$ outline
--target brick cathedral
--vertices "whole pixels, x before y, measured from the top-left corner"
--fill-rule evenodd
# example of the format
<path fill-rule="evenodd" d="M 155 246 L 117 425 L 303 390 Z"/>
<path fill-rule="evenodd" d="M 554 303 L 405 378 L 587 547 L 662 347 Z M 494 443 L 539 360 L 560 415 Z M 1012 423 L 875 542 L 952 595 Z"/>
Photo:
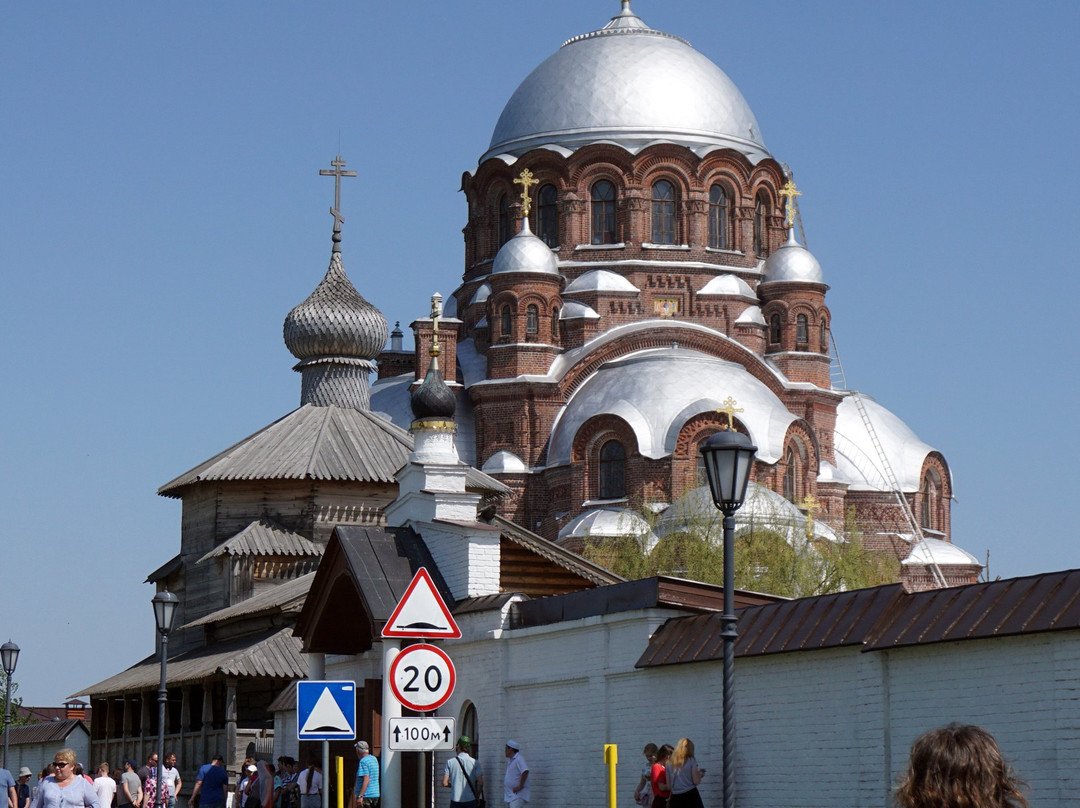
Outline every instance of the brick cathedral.
<path fill-rule="evenodd" d="M 648 27 L 623 0 L 621 11 L 603 28 L 570 39 L 526 77 L 504 107 L 477 167 L 461 178 L 468 207 L 462 281 L 446 299 L 440 327 L 442 375 L 456 388 L 460 456 L 512 489 L 499 505 L 501 515 L 574 549 L 586 538 L 652 529 L 640 513 L 658 513 L 660 526 L 702 485 L 697 446 L 717 430 L 730 427 L 749 434 L 758 447 L 753 500 L 739 514 L 745 520 L 763 512 L 812 515 L 822 535 L 838 535 L 853 518 L 868 546 L 897 561 L 897 574 L 914 587 L 974 581 L 978 560 L 950 543 L 950 470 L 943 456 L 874 399 L 835 386 L 825 271 L 799 240 L 795 185 L 786 167 L 769 152 L 751 108 L 728 76 L 682 38 Z M 408 395 L 426 371 L 432 319 L 414 321 L 415 351 L 404 351 L 399 327 L 381 357 L 371 407 L 409 426 Z"/>

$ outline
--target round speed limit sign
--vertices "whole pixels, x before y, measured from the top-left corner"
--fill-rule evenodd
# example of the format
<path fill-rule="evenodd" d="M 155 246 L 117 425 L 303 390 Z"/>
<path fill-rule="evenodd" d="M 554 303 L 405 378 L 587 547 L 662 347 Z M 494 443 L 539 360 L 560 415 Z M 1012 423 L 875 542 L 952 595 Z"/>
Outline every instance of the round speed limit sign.
<path fill-rule="evenodd" d="M 404 707 L 421 712 L 433 711 L 446 702 L 452 694 L 456 683 L 456 673 L 450 657 L 440 648 L 427 644 L 416 644 L 403 649 L 394 660 L 390 669 L 390 684 L 393 694 Z"/>

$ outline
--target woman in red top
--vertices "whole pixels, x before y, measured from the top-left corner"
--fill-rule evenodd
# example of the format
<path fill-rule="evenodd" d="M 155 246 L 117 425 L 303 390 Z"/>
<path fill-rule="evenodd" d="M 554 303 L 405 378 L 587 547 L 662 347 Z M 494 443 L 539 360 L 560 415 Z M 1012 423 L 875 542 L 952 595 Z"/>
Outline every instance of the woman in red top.
<path fill-rule="evenodd" d="M 653 793 L 653 799 L 652 808 L 665 808 L 670 791 L 670 787 L 667 781 L 666 770 L 666 764 L 673 750 L 672 745 L 665 744 L 657 751 L 651 772 L 651 782 Z"/>

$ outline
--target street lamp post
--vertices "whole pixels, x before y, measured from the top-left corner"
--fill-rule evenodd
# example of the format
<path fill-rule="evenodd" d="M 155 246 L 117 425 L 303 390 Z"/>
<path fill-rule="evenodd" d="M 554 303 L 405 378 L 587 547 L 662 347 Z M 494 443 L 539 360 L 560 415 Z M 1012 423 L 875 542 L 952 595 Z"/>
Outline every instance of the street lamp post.
<path fill-rule="evenodd" d="M 167 685 L 166 676 L 168 635 L 172 629 L 179 600 L 176 595 L 165 590 L 156 593 L 152 600 L 156 626 L 160 637 L 160 684 L 158 694 L 158 760 L 156 777 L 157 783 L 157 808 L 165 808 L 166 804 L 164 775 L 165 757 L 164 740 L 167 697 Z"/>
<path fill-rule="evenodd" d="M 723 514 L 723 612 L 721 620 L 721 632 L 723 655 L 723 757 L 722 783 L 724 808 L 735 808 L 735 738 L 734 685 L 734 646 L 737 635 L 734 605 L 734 543 L 735 513 L 743 504 L 757 448 L 746 435 L 730 430 L 716 433 L 703 442 L 700 449 L 704 462 L 711 494 L 715 505 Z"/>
<path fill-rule="evenodd" d="M 8 737 L 9 721 L 11 710 L 11 694 L 12 678 L 15 671 L 20 650 L 19 646 L 9 640 L 0 647 L 0 663 L 6 675 L 6 694 L 3 723 L 4 733 L 3 766 L 8 766 Z"/>

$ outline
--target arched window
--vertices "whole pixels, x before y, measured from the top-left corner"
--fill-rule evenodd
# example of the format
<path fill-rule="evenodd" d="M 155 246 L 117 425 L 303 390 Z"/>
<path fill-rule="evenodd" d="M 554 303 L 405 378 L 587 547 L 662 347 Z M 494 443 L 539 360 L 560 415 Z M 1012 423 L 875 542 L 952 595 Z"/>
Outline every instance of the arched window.
<path fill-rule="evenodd" d="M 509 336 L 512 331 L 512 313 L 510 305 L 504 305 L 501 310 L 500 316 L 501 324 L 501 336 Z"/>
<path fill-rule="evenodd" d="M 557 198 L 556 188 L 550 184 L 545 184 L 540 188 L 537 199 L 537 235 L 550 247 L 559 246 L 558 233 L 557 208 L 556 204 Z"/>
<path fill-rule="evenodd" d="M 759 193 L 756 198 L 753 225 L 754 249 L 757 256 L 764 257 L 767 250 L 767 203 L 764 193 Z"/>
<path fill-rule="evenodd" d="M 499 247 L 505 244 L 511 236 L 510 229 L 509 195 L 504 193 L 499 196 L 497 204 L 497 225 L 498 229 L 497 238 Z"/>
<path fill-rule="evenodd" d="M 728 195 L 723 186 L 715 183 L 710 189 L 709 202 L 709 223 L 708 246 L 717 249 L 730 249 L 729 235 L 730 211 L 730 204 Z"/>
<path fill-rule="evenodd" d="M 781 318 L 779 314 L 773 313 L 770 318 L 769 333 L 769 339 L 770 343 L 777 344 L 781 342 L 782 327 L 781 322 Z"/>
<path fill-rule="evenodd" d="M 558 306 L 552 308 L 551 321 L 551 341 L 556 344 L 558 344 L 560 340 L 560 334 L 559 321 L 560 311 Z"/>
<path fill-rule="evenodd" d="M 468 737 L 471 742 L 471 755 L 478 755 L 480 738 L 476 708 L 474 703 L 468 702 L 465 707 L 462 716 L 460 724 L 460 733 Z"/>
<path fill-rule="evenodd" d="M 801 346 L 805 346 L 809 343 L 808 328 L 808 319 L 806 314 L 798 314 L 796 320 L 796 343 Z"/>
<path fill-rule="evenodd" d="M 793 448 L 789 447 L 785 453 L 785 466 L 783 478 L 782 493 L 784 498 L 795 503 L 796 493 L 796 454 Z"/>
<path fill-rule="evenodd" d="M 675 188 L 670 181 L 660 180 L 653 185 L 652 218 L 652 242 L 658 244 L 674 244 L 676 240 Z"/>
<path fill-rule="evenodd" d="M 625 450 L 622 444 L 615 440 L 609 440 L 601 447 L 599 455 L 599 499 L 617 499 L 625 496 Z"/>
<path fill-rule="evenodd" d="M 615 186 L 610 182 L 603 179 L 593 184 L 591 191 L 591 224 L 592 238 L 591 243 L 595 245 L 616 243 L 615 224 Z"/>
<path fill-rule="evenodd" d="M 819 321 L 819 349 L 821 353 L 825 354 L 829 353 L 827 323 L 824 317 Z"/>
<path fill-rule="evenodd" d="M 927 473 L 924 478 L 921 491 L 920 526 L 926 529 L 937 529 L 938 525 L 937 513 L 940 506 L 941 495 L 940 490 L 940 480 L 935 471 L 931 469 Z"/>
<path fill-rule="evenodd" d="M 538 333 L 539 319 L 539 311 L 538 306 L 534 304 L 529 304 L 526 310 L 526 333 L 530 335 L 535 335 Z"/>

